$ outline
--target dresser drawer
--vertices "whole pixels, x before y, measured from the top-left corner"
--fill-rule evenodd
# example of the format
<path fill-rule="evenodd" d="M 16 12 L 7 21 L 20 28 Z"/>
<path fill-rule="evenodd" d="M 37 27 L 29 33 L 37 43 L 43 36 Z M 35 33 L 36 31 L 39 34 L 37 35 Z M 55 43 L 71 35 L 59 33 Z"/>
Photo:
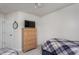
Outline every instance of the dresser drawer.
<path fill-rule="evenodd" d="M 26 47 L 23 48 L 27 51 L 37 47 L 37 45 L 35 44 L 25 44 Z"/>
<path fill-rule="evenodd" d="M 27 43 L 29 42 L 25 43 L 22 45 L 26 47 L 23 47 L 23 52 L 24 52 L 28 51 L 37 47 L 37 43 L 33 42 L 32 42 Z"/>
<path fill-rule="evenodd" d="M 38 38 L 31 36 L 33 37 L 30 37 L 24 38 L 24 41 L 27 41 L 32 40 L 30 41 L 35 40 Z"/>
<path fill-rule="evenodd" d="M 34 41 L 30 40 L 26 41 L 28 42 L 24 42 L 24 45 L 29 45 L 30 44 L 31 45 L 36 44 L 36 40 L 32 40 Z"/>

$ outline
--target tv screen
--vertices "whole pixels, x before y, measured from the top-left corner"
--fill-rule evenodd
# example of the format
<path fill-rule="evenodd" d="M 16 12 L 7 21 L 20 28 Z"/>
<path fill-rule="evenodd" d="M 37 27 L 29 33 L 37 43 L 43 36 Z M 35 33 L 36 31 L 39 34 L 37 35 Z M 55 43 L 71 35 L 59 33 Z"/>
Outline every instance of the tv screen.
<path fill-rule="evenodd" d="M 35 22 L 33 21 L 29 21 L 25 20 L 25 27 L 33 27 L 34 29 L 35 25 Z"/>

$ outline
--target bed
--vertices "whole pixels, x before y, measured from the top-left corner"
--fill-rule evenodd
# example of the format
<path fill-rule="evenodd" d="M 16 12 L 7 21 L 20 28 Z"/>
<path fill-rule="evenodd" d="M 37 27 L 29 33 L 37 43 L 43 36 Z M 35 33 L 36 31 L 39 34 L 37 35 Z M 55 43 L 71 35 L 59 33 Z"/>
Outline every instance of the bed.
<path fill-rule="evenodd" d="M 52 38 L 52 39 L 46 41 L 42 46 L 42 55 L 79 55 L 79 41 L 74 41 L 63 39 L 56 38 Z"/>
<path fill-rule="evenodd" d="M 19 54 L 16 50 L 9 48 L 1 48 L 0 51 L 0 55 L 18 55 Z"/>

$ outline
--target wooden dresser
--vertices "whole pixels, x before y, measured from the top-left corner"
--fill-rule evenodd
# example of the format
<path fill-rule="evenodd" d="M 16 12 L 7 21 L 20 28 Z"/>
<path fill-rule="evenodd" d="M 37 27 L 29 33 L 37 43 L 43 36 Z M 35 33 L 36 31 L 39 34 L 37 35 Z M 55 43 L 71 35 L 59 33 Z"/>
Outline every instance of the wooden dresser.
<path fill-rule="evenodd" d="M 35 28 L 26 28 L 22 29 L 23 40 L 22 41 L 22 51 L 24 52 L 28 51 L 37 47 L 37 33 L 36 35 L 37 29 Z"/>

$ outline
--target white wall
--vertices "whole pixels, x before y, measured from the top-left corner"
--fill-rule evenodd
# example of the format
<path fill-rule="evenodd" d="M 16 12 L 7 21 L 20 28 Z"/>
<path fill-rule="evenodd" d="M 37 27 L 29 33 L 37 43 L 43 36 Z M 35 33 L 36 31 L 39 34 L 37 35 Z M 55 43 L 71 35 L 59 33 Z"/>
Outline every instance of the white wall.
<path fill-rule="evenodd" d="M 4 15 L 0 13 L 0 48 L 4 47 L 3 46 L 2 44 L 3 42 L 3 37 L 4 39 L 3 34 L 3 27 Z"/>
<path fill-rule="evenodd" d="M 5 27 L 5 33 L 6 31 L 5 38 L 5 47 L 13 48 L 14 49 L 21 50 L 22 46 L 22 29 L 24 25 L 24 20 L 31 20 L 36 22 L 36 26 L 38 30 L 38 26 L 39 24 L 38 23 L 39 17 L 29 14 L 22 12 L 18 11 L 18 12 L 11 13 L 7 15 L 6 14 L 6 18 L 5 22 L 6 20 Z M 18 26 L 19 26 L 17 30 L 14 30 L 12 27 L 12 25 L 14 21 L 17 21 L 18 22 Z M 12 36 L 9 35 L 12 34 Z"/>
<path fill-rule="evenodd" d="M 39 44 L 43 43 L 45 41 L 54 37 L 63 38 L 69 39 L 72 40 L 78 40 L 79 42 L 79 35 L 78 37 L 79 33 L 79 25 L 78 27 L 79 23 L 79 4 L 75 4 L 73 5 L 60 10 L 53 13 L 51 13 L 41 18 L 41 19 L 38 17 L 27 13 L 21 12 L 20 11 L 11 13 L 5 16 L 5 22 L 4 26 L 5 30 L 5 35 L 3 36 L 5 36 L 4 40 L 5 38 L 4 42 L 4 46 L 7 47 L 15 49 L 20 50 L 22 46 L 22 35 L 23 21 L 26 20 L 32 20 L 36 22 L 37 31 L 38 43 Z M 14 21 L 17 21 L 18 22 L 18 26 L 19 26 L 17 30 L 14 30 L 12 27 L 12 25 Z M 9 35 L 12 34 L 12 36 Z"/>
<path fill-rule="evenodd" d="M 41 43 L 45 42 L 44 41 L 55 37 L 69 39 L 69 40 L 73 40 L 77 41 L 75 40 L 79 41 L 79 4 L 75 4 L 73 5 L 60 10 L 53 13 L 51 13 L 41 18 L 40 23 L 41 21 L 40 25 L 39 29 L 40 27 L 39 35 L 39 39 L 41 39 L 40 42 Z"/>

